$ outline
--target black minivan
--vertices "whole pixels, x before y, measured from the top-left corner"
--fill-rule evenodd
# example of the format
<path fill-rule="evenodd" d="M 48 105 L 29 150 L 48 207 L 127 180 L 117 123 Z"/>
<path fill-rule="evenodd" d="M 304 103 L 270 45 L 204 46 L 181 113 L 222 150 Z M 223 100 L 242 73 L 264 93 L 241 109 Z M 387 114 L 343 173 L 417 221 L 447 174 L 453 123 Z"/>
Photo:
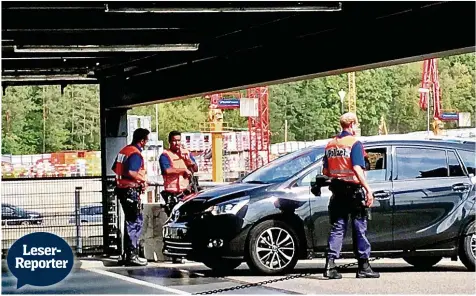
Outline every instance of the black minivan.
<path fill-rule="evenodd" d="M 325 145 L 316 145 L 283 156 L 256 170 L 234 183 L 205 191 L 175 207 L 163 229 L 164 255 L 202 262 L 213 270 L 222 271 L 234 269 L 245 260 L 250 268 L 260 273 L 272 275 L 288 272 L 293 269 L 299 259 L 324 258 L 330 226 L 328 215 L 328 204 L 331 194 L 327 187 L 322 188 L 321 196 L 312 195 L 310 187 L 317 175 L 321 173 Z M 421 268 L 434 266 L 444 257 L 462 261 L 469 270 L 475 271 L 476 245 L 475 225 L 476 174 L 475 153 L 475 142 L 442 140 L 404 140 L 387 137 L 362 138 L 370 163 L 367 178 L 375 196 L 368 228 L 368 235 L 372 248 L 372 256 L 385 257 L 400 257 L 413 266 Z M 341 258 L 353 257 L 351 236 L 347 234 L 342 251 Z"/>

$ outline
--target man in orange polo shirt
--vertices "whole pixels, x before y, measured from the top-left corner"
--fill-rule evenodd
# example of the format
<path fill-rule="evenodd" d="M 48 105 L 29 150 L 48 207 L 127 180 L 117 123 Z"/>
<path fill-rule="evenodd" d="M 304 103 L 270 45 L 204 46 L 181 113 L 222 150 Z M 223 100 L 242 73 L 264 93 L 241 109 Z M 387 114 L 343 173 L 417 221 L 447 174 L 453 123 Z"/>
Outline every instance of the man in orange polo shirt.
<path fill-rule="evenodd" d="M 368 260 L 370 256 L 371 246 L 366 236 L 368 215 L 366 208 L 371 206 L 373 202 L 373 196 L 372 191 L 366 181 L 364 172 L 366 165 L 364 156 L 365 152 L 362 143 L 355 138 L 355 132 L 358 125 L 357 116 L 353 113 L 346 113 L 341 116 L 340 121 L 342 132 L 329 142 L 325 150 L 325 155 L 323 161 L 323 174 L 331 178 L 331 184 L 329 188 L 333 194 L 329 204 L 329 214 L 332 227 L 329 237 L 326 258 L 326 266 L 324 276 L 330 279 L 342 279 L 341 275 L 337 270 L 334 260 L 339 257 L 348 221 L 348 216 L 351 215 L 354 237 L 355 252 L 358 257 L 359 266 L 356 274 L 356 278 L 378 278 L 379 274 L 371 269 Z"/>

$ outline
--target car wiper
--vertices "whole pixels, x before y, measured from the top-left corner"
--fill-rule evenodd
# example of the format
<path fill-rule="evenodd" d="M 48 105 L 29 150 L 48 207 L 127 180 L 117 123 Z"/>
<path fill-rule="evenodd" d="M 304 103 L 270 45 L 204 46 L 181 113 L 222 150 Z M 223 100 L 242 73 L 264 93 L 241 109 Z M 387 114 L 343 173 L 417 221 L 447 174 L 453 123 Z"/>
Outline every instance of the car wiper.
<path fill-rule="evenodd" d="M 253 181 L 247 181 L 243 183 L 254 184 L 270 184 L 267 182 L 255 180 Z"/>

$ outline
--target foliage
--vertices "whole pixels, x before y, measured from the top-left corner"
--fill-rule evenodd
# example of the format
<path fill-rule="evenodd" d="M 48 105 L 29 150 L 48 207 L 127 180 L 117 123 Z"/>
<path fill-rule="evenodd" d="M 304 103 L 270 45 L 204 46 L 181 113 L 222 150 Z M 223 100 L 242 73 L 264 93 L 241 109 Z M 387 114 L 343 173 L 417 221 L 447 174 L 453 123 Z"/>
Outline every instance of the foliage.
<path fill-rule="evenodd" d="M 76 85 L 66 87 L 62 96 L 59 86 L 38 86 L 8 87 L 2 99 L 2 154 L 23 154 L 46 153 L 63 150 L 100 150 L 99 97 L 99 86 Z M 341 113 L 341 104 L 338 92 L 342 89 L 348 93 L 348 82 L 346 74 L 269 86 L 269 97 L 271 137 L 272 143 L 285 141 L 285 129 L 287 120 L 287 141 L 309 141 L 331 137 L 339 130 L 338 118 Z M 357 109 L 363 135 L 377 135 L 381 116 L 385 118 L 389 133 L 404 133 L 417 130 L 425 130 L 427 123 L 426 112 L 418 107 L 419 96 L 418 89 L 421 84 L 422 61 L 407 64 L 356 72 L 356 87 Z M 472 112 L 474 122 L 476 103 L 475 83 L 476 67 L 475 53 L 445 57 L 438 60 L 442 106 L 443 110 L 457 110 L 463 112 Z M 159 138 L 165 140 L 172 129 L 187 132 L 199 131 L 201 123 L 206 121 L 209 102 L 203 98 L 195 98 L 187 100 L 177 101 L 159 104 Z M 247 128 L 247 119 L 239 116 L 239 110 L 225 110 L 224 121 L 234 128 Z M 152 131 L 155 131 L 155 104 L 131 109 L 128 114 L 152 116 Z M 448 129 L 456 127 L 456 123 L 444 123 Z M 347 109 L 347 98 L 343 107 Z"/>

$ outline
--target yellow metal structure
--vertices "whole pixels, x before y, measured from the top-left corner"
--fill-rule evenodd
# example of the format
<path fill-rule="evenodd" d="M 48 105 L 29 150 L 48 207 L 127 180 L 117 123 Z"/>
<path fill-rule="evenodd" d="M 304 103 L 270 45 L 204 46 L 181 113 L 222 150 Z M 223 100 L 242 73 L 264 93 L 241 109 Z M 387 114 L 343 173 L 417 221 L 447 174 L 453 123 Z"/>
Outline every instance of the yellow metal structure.
<path fill-rule="evenodd" d="M 432 123 L 432 129 L 435 136 L 443 135 L 442 134 L 442 130 L 443 124 L 438 118 L 434 118 L 433 122 Z"/>
<path fill-rule="evenodd" d="M 350 72 L 352 73 L 348 73 L 349 92 L 348 97 L 348 108 L 349 112 L 357 113 L 356 102 L 356 93 L 355 76 L 355 72 Z"/>
<path fill-rule="evenodd" d="M 222 133 L 223 129 L 222 122 L 216 122 L 211 126 L 213 127 L 212 132 L 212 178 L 213 182 L 223 182 L 223 135 Z"/>
<path fill-rule="evenodd" d="M 388 133 L 384 116 L 382 114 L 381 121 L 379 127 L 379 135 L 387 135 Z"/>
<path fill-rule="evenodd" d="M 212 178 L 213 182 L 224 182 L 223 173 L 223 134 L 224 128 L 223 115 L 222 110 L 213 108 L 209 110 L 208 117 L 208 122 L 204 123 L 200 128 L 202 132 L 208 132 L 212 134 Z"/>

